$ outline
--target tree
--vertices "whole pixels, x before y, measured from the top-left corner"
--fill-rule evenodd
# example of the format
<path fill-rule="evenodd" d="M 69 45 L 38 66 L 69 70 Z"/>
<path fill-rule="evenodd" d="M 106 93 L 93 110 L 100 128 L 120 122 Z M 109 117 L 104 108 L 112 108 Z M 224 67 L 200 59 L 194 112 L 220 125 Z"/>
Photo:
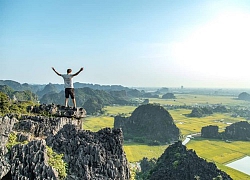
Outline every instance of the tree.
<path fill-rule="evenodd" d="M 6 85 L 0 85 L 0 91 L 11 97 L 11 96 L 14 91 L 12 88 Z"/>
<path fill-rule="evenodd" d="M 1 92 L 0 93 L 0 113 L 3 114 L 9 113 L 9 109 L 10 103 L 9 98 L 5 93 Z"/>

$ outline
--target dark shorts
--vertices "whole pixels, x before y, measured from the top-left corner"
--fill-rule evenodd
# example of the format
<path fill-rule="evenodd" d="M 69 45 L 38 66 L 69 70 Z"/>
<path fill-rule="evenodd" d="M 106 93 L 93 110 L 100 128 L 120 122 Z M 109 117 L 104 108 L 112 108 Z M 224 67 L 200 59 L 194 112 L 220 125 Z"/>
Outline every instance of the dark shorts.
<path fill-rule="evenodd" d="M 74 100 L 75 96 L 74 88 L 65 88 L 65 98 L 69 98 L 69 94 L 70 95 L 72 100 L 73 98 Z"/>

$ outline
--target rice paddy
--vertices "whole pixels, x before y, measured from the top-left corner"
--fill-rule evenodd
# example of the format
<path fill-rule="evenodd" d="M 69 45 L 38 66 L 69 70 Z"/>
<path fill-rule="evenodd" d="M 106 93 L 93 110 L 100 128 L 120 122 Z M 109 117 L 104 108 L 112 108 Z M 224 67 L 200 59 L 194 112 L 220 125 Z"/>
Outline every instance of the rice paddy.
<path fill-rule="evenodd" d="M 199 138 L 194 138 L 186 145 L 188 149 L 193 149 L 199 157 L 206 159 L 207 161 L 216 163 L 217 167 L 229 174 L 234 179 L 250 179 L 250 176 L 233 169 L 225 166 L 228 163 L 236 160 L 250 154 L 250 142 L 242 141 L 235 141 L 228 143 L 221 140 L 215 140 Z M 175 109 L 173 110 L 169 110 L 169 112 L 173 118 L 175 123 L 180 130 L 182 135 L 185 136 L 191 134 L 200 133 L 202 127 L 210 125 L 216 125 L 219 127 L 219 131 L 224 131 L 225 127 L 232 123 L 240 121 L 245 121 L 245 119 L 240 117 L 234 118 L 228 113 L 215 113 L 209 116 L 199 118 L 187 117 L 186 115 L 190 113 L 191 109 Z M 183 105 L 212 104 L 234 105 L 243 106 L 249 106 L 248 102 L 237 100 L 233 97 L 227 96 L 214 96 L 196 95 L 182 94 L 177 96 L 177 100 L 150 99 L 150 103 L 158 103 L 162 105 Z M 131 116 L 131 113 L 135 110 L 136 106 L 108 106 L 104 108 L 105 114 L 100 116 L 92 117 L 88 117 L 84 120 L 83 129 L 87 129 L 93 131 L 97 131 L 103 128 L 108 127 L 113 128 L 114 120 L 115 115 Z M 167 145 L 157 146 L 150 146 L 142 144 L 138 144 L 125 141 L 123 147 L 129 162 L 136 162 L 140 160 L 144 157 L 151 158 L 158 158 L 164 151 L 167 147 Z"/>

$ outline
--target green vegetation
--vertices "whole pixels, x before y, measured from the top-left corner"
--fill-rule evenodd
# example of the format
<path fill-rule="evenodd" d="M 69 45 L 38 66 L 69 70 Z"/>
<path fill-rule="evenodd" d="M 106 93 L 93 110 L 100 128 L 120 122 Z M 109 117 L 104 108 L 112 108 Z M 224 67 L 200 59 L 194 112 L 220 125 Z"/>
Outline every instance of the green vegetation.
<path fill-rule="evenodd" d="M 245 121 L 245 119 L 240 117 L 235 118 L 233 117 L 228 113 L 221 114 L 219 113 L 215 113 L 211 115 L 204 117 L 200 118 L 192 117 L 186 117 L 186 114 L 188 114 L 192 111 L 191 110 L 181 109 L 176 109 L 174 110 L 169 110 L 169 112 L 172 116 L 175 121 L 175 123 L 177 126 L 181 131 L 182 135 L 194 134 L 195 133 L 200 133 L 202 127 L 209 125 L 216 125 L 219 127 L 219 131 L 223 131 L 229 124 L 229 123 L 233 123 L 241 121 Z"/>
<path fill-rule="evenodd" d="M 28 106 L 32 106 L 36 104 L 34 101 L 14 101 L 10 100 L 8 96 L 4 93 L 0 91 L 0 116 L 2 116 L 8 113 L 21 114 L 26 114 L 28 113 L 27 108 Z"/>
<path fill-rule="evenodd" d="M 90 116 L 92 117 L 88 117 L 83 120 L 83 129 L 88 130 L 90 130 L 96 132 L 103 128 L 108 127 L 113 128 L 114 124 L 114 119 L 113 117 L 105 116 L 96 116 L 98 117 Z"/>
<path fill-rule="evenodd" d="M 150 159 L 152 158 L 156 158 L 160 157 L 165 150 L 168 146 L 168 145 L 155 146 L 151 146 L 143 144 L 139 144 L 133 143 L 125 142 L 123 147 L 125 152 L 126 152 L 126 156 L 129 162 L 136 162 L 140 161 L 143 157 L 146 157 Z"/>
<path fill-rule="evenodd" d="M 22 91 L 17 91 L 13 92 L 12 96 L 16 96 L 14 97 L 19 101 L 29 101 L 36 102 L 38 100 L 36 95 L 29 90 L 26 90 Z"/>
<path fill-rule="evenodd" d="M 17 137 L 15 133 L 10 133 L 9 136 L 8 141 L 6 145 L 6 146 L 9 150 L 15 145 L 19 144 L 21 142 L 17 142 Z"/>
<path fill-rule="evenodd" d="M 119 115 L 130 116 L 133 111 L 138 107 L 136 106 L 106 106 L 104 107 L 105 115 L 111 116 L 109 115 L 114 116 Z"/>
<path fill-rule="evenodd" d="M 249 179 L 250 177 L 250 176 L 245 174 L 224 165 L 241 158 L 247 155 L 250 156 L 250 152 L 249 151 L 250 147 L 250 143 L 249 142 L 241 141 L 233 141 L 232 143 L 228 143 L 220 140 L 210 140 L 199 138 L 195 138 L 190 141 L 187 145 L 188 149 L 194 149 L 199 157 L 201 157 L 205 159 L 210 162 L 215 162 L 218 167 L 219 168 L 224 171 L 228 174 L 234 179 Z"/>
<path fill-rule="evenodd" d="M 4 114 L 9 113 L 9 110 L 10 102 L 8 97 L 5 93 L 1 92 L 0 93 L 0 115 Z"/>
<path fill-rule="evenodd" d="M 96 116 L 90 116 L 84 119 L 83 125 L 83 129 L 90 130 L 95 132 L 103 128 L 108 127 L 113 128 L 114 126 L 114 116 L 119 115 L 130 116 L 130 115 L 136 107 L 137 106 L 107 106 L 103 109 L 106 115 Z"/>
<path fill-rule="evenodd" d="M 13 132 L 9 134 L 8 142 L 6 144 L 7 149 L 9 150 L 14 146 L 18 144 L 26 144 L 29 142 L 27 141 L 19 142 L 17 141 L 17 137 L 16 133 Z"/>
<path fill-rule="evenodd" d="M 67 175 L 67 163 L 64 162 L 62 158 L 63 158 L 63 154 L 59 154 L 53 151 L 51 147 L 46 146 L 47 152 L 48 158 L 49 156 L 48 164 L 52 167 L 58 172 L 59 176 L 60 179 L 64 179 Z"/>

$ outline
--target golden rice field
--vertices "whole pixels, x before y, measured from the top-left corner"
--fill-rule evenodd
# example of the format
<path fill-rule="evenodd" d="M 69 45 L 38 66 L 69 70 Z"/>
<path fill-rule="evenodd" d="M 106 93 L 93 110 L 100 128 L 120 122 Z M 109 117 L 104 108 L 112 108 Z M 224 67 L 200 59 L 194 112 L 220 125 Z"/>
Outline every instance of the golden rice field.
<path fill-rule="evenodd" d="M 250 179 L 250 176 L 239 171 L 233 169 L 229 167 L 225 166 L 227 164 L 238 159 L 242 158 L 247 155 L 250 156 L 250 144 L 249 142 L 239 141 L 234 141 L 230 143 L 218 140 L 217 140 L 216 140 L 194 139 L 196 140 L 192 140 L 186 145 L 188 149 L 194 149 L 198 156 L 203 158 L 210 162 L 212 162 L 216 163 L 217 167 L 229 174 L 233 179 L 238 180 L 245 180 Z"/>
<path fill-rule="evenodd" d="M 209 161 L 216 163 L 217 167 L 229 174 L 234 180 L 241 180 L 250 179 L 250 176 L 233 169 L 225 166 L 228 163 L 236 160 L 248 155 L 250 156 L 250 142 L 236 141 L 229 143 L 218 140 L 210 140 L 199 138 L 193 139 L 186 145 L 188 149 L 192 149 L 196 151 L 197 155 Z M 209 125 L 215 125 L 219 126 L 219 131 L 223 131 L 225 127 L 234 122 L 245 120 L 244 118 L 234 118 L 229 115 L 231 114 L 221 114 L 217 113 L 210 116 L 199 118 L 191 118 L 184 116 L 192 111 L 191 110 L 185 109 L 177 109 L 173 110 L 169 110 L 169 112 L 173 118 L 182 135 L 186 136 L 190 134 L 199 133 L 202 127 Z M 150 103 L 159 103 L 162 105 L 170 104 L 175 105 L 181 105 L 208 104 L 216 104 L 233 105 L 248 106 L 247 102 L 236 100 L 232 97 L 224 96 L 216 96 L 194 95 L 183 94 L 181 95 L 176 95 L 177 97 L 176 101 L 170 100 L 154 99 L 150 99 Z M 134 106 L 109 106 L 105 108 L 105 115 L 94 117 L 88 117 L 84 120 L 83 127 L 85 130 L 97 131 L 103 128 L 108 127 L 113 128 L 114 119 L 113 116 L 120 114 L 128 116 L 137 108 Z M 167 147 L 167 145 L 157 146 L 151 146 L 126 142 L 125 141 L 123 147 L 129 162 L 136 162 L 140 160 L 144 157 L 153 158 L 158 158 L 164 151 Z"/>

